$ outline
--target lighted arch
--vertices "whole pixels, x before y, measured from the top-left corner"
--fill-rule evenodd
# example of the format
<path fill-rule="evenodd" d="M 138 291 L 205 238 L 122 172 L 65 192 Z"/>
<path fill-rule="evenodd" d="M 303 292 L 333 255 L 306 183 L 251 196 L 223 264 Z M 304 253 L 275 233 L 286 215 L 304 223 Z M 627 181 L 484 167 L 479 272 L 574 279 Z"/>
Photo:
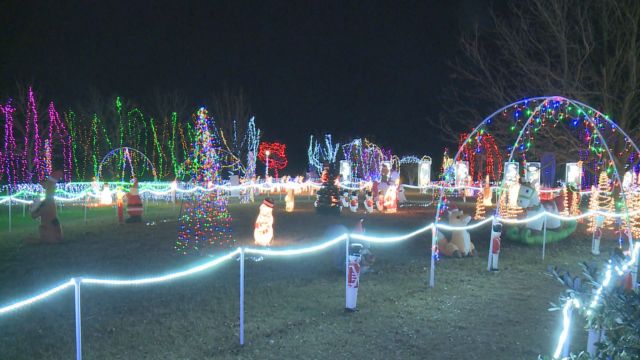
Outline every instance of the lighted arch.
<path fill-rule="evenodd" d="M 535 105 L 532 111 L 525 116 L 526 120 L 523 124 L 509 153 L 508 162 L 512 162 L 516 151 L 520 146 L 523 153 L 527 151 L 522 142 L 528 129 L 532 128 L 535 120 L 539 122 L 541 110 L 548 111 L 550 106 L 557 108 L 564 106 L 568 107 L 573 106 L 577 109 L 578 114 L 584 117 L 582 121 L 591 127 L 593 136 L 597 136 L 602 143 L 602 147 L 610 159 L 615 164 L 614 157 L 605 137 L 599 127 L 599 122 L 603 122 L 609 125 L 613 131 L 618 131 L 623 137 L 625 142 L 635 151 L 636 155 L 640 156 L 640 150 L 637 145 L 624 130 L 620 128 L 607 116 L 601 112 L 581 102 L 559 96 L 546 96 L 524 99 L 507 105 L 497 110 L 487 117 L 469 133 L 461 144 L 453 158 L 455 162 L 459 160 L 465 146 L 480 130 L 485 128 L 498 115 L 509 109 L 531 103 Z M 629 245 L 633 249 L 633 235 L 631 234 L 625 190 L 621 187 L 622 181 L 617 166 L 613 166 L 613 173 L 622 198 L 623 211 L 628 214 L 626 223 L 629 234 Z M 439 196 L 434 223 L 438 225 L 438 219 L 443 203 L 443 191 Z M 434 286 L 434 256 L 431 258 L 432 266 L 430 286 Z M 434 231 L 432 238 L 432 249 L 436 249 L 437 243 L 437 237 Z M 499 215 L 499 207 L 496 207 L 496 215 Z M 504 183 L 500 187 L 501 192 Z"/>
<path fill-rule="evenodd" d="M 122 163 L 117 166 L 122 166 L 122 177 L 124 177 L 124 171 L 127 165 L 129 166 L 132 178 L 137 176 L 134 171 L 134 166 L 133 162 L 131 158 L 131 154 L 137 154 L 144 163 L 147 168 L 150 169 L 153 175 L 154 181 L 157 181 L 157 173 L 155 167 L 145 154 L 138 150 L 133 148 L 127 147 L 123 147 L 114 149 L 107 153 L 100 163 L 96 176 L 96 180 L 99 181 L 102 176 L 103 165 L 112 159 L 118 157 Z"/>

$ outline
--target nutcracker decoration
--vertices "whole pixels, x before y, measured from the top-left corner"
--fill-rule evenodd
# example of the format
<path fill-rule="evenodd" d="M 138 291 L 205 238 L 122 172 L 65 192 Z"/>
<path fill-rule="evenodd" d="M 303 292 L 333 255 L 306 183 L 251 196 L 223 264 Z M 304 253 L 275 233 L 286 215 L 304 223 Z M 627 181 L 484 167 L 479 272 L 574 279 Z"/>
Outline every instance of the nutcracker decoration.
<path fill-rule="evenodd" d="M 502 224 L 499 222 L 494 220 L 491 231 L 490 247 L 488 265 L 488 271 L 499 271 L 498 265 L 501 241 Z"/>
<path fill-rule="evenodd" d="M 359 283 L 361 251 L 363 246 L 358 243 L 352 243 L 349 248 L 349 255 L 347 267 L 346 296 L 346 303 L 345 310 L 349 312 L 354 312 L 358 310 L 356 308 L 357 304 L 357 299 Z"/>

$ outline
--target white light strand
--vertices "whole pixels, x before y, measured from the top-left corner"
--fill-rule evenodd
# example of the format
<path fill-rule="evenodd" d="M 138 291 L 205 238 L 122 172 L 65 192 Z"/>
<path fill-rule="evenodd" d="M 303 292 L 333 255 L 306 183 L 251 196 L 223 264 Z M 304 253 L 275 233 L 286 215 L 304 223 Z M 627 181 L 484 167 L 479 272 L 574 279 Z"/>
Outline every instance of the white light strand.
<path fill-rule="evenodd" d="M 557 359 L 560 355 L 560 352 L 566 341 L 567 335 L 570 330 L 570 320 L 568 320 L 568 310 L 571 306 L 573 300 L 577 304 L 576 308 L 579 308 L 579 303 L 577 299 L 570 299 L 563 307 L 563 330 L 558 340 L 558 344 L 553 357 Z M 599 304 L 603 290 L 611 284 L 612 274 L 611 264 L 608 264 L 607 267 L 602 284 L 598 288 L 595 292 L 587 310 L 587 314 L 589 317 L 592 313 L 592 309 L 595 309 Z M 622 268 L 623 272 L 631 267 L 636 265 L 640 252 L 640 242 L 636 242 L 633 250 L 630 255 L 630 259 L 626 262 L 624 264 Z"/>
<path fill-rule="evenodd" d="M 142 285 L 163 282 L 172 280 L 194 274 L 215 267 L 223 262 L 231 259 L 240 253 L 240 247 L 232 252 L 210 261 L 183 271 L 168 274 L 160 276 L 127 280 L 111 279 L 82 278 L 82 283 L 92 284 L 113 285 Z"/>
<path fill-rule="evenodd" d="M 570 329 L 571 322 L 570 311 L 572 307 L 579 308 L 580 304 L 578 300 L 573 298 L 566 302 L 564 306 L 562 311 L 563 315 L 563 330 L 560 335 L 558 344 L 554 353 L 554 359 L 558 359 L 561 353 L 569 333 Z"/>
<path fill-rule="evenodd" d="M 0 315 L 6 313 L 16 310 L 23 307 L 34 303 L 44 299 L 57 293 L 69 287 L 74 285 L 74 281 L 75 280 L 71 279 L 66 282 L 51 289 L 45 291 L 39 294 L 27 299 L 13 303 L 13 304 L 6 306 L 0 308 Z"/>

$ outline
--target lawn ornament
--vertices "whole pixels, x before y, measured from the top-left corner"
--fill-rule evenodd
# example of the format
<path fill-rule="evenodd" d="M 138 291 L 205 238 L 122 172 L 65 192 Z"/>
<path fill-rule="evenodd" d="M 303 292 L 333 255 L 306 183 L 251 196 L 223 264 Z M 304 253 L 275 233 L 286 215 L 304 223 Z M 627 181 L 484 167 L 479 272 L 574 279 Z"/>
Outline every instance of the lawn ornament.
<path fill-rule="evenodd" d="M 273 238 L 273 217 L 272 213 L 274 204 L 272 200 L 267 197 L 260 206 L 259 210 L 259 214 L 255 223 L 254 234 L 254 239 L 256 244 L 262 246 L 269 246 Z"/>
<path fill-rule="evenodd" d="M 358 310 L 356 308 L 357 304 L 357 298 L 359 283 L 360 270 L 361 252 L 363 245 L 358 243 L 352 243 L 349 247 L 349 256 L 347 268 L 346 298 L 345 310 L 349 312 L 354 312 Z"/>
<path fill-rule="evenodd" d="M 573 233 L 576 228 L 576 221 L 571 221 L 567 222 L 563 225 L 558 218 L 546 216 L 529 222 L 525 227 L 514 226 L 507 228 L 505 235 L 507 239 L 521 242 L 532 245 L 535 244 L 540 245 L 544 242 L 550 243 L 564 239 Z M 527 218 L 533 217 L 546 211 L 553 214 L 558 214 L 558 201 L 562 202 L 560 196 L 547 201 L 541 201 L 539 194 L 534 185 L 524 181 L 520 186 L 517 199 L 517 206 L 525 209 Z M 546 220 L 546 229 L 542 229 L 545 222 Z M 542 233 L 546 230 L 546 236 Z"/>
<path fill-rule="evenodd" d="M 285 197 L 285 211 L 288 212 L 294 212 L 295 200 L 294 190 L 291 188 L 289 188 Z"/>
<path fill-rule="evenodd" d="M 35 219 L 40 217 L 40 224 L 39 229 L 40 241 L 46 243 L 59 243 L 62 239 L 62 231 L 60 223 L 57 217 L 57 211 L 54 197 L 56 189 L 56 184 L 62 176 L 62 172 L 58 170 L 52 173 L 42 184 L 42 186 L 45 190 L 45 199 L 41 201 L 34 201 L 30 208 L 31 217 Z"/>
<path fill-rule="evenodd" d="M 458 257 L 475 256 L 476 253 L 474 244 L 470 240 L 470 233 L 465 229 L 461 230 L 452 230 L 451 241 L 443 237 L 439 237 L 438 244 L 439 251 L 445 256 L 454 257 Z M 460 209 L 452 208 L 449 212 L 449 226 L 460 227 L 465 226 L 471 221 L 471 216 L 465 214 Z"/>
<path fill-rule="evenodd" d="M 374 210 L 374 202 L 373 197 L 371 191 L 367 191 L 365 197 L 364 206 L 366 214 L 367 213 L 372 213 Z"/>
<path fill-rule="evenodd" d="M 357 191 L 355 191 L 351 194 L 350 199 L 349 207 L 351 212 L 357 212 L 358 208 L 359 198 L 358 200 L 358 195 Z"/>
<path fill-rule="evenodd" d="M 144 211 L 142 201 L 139 194 L 139 187 L 138 180 L 134 178 L 134 182 L 126 196 L 127 202 L 127 212 L 129 216 L 125 223 L 139 223 L 142 221 L 143 209 Z"/>
<path fill-rule="evenodd" d="M 348 191 L 344 190 L 341 197 L 341 206 L 344 208 L 348 208 L 349 206 L 350 199 Z"/>

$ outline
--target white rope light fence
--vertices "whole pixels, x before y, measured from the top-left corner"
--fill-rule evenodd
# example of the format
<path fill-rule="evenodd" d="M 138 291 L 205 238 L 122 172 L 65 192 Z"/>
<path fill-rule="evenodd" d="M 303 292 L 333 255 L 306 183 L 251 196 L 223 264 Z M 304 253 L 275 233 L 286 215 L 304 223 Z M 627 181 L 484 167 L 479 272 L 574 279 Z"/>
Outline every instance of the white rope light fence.
<path fill-rule="evenodd" d="M 254 189 L 265 191 L 279 191 L 283 189 L 292 189 L 297 190 L 315 188 L 320 188 L 321 184 L 310 181 L 302 182 L 295 182 L 291 181 L 271 183 L 265 182 L 234 185 L 224 184 L 217 184 L 210 187 L 195 186 L 188 188 L 181 188 L 175 183 L 158 182 L 152 183 L 141 183 L 140 195 L 149 194 L 158 197 L 171 195 L 175 193 L 186 194 L 197 192 L 228 191 L 227 192 Z M 55 196 L 55 201 L 66 202 L 82 201 L 87 197 L 100 198 L 100 190 L 91 189 L 90 183 L 71 183 L 85 188 L 75 192 L 61 190 L 55 191 L 65 196 Z M 34 201 L 25 199 L 23 197 L 39 197 L 43 195 L 40 187 L 34 186 L 22 186 L 28 188 L 9 195 L 0 197 L 0 204 L 19 203 L 30 204 Z M 458 186 L 435 184 L 420 186 L 401 184 L 405 188 L 422 190 L 431 189 L 435 190 L 458 191 L 466 190 L 483 191 L 482 187 L 462 185 Z M 372 187 L 372 181 L 356 183 L 346 183 L 338 184 L 341 189 L 352 191 L 365 189 Z M 555 193 L 562 192 L 562 187 L 552 189 L 541 189 L 539 193 Z M 579 191 L 580 195 L 590 194 L 591 190 Z M 490 186 L 493 192 L 499 190 L 500 186 Z M 161 187 L 164 189 L 155 189 Z"/>
<path fill-rule="evenodd" d="M 109 286 L 134 286 L 154 284 L 173 280 L 185 277 L 211 269 L 238 256 L 240 261 L 240 344 L 244 345 L 244 258 L 246 253 L 268 256 L 291 256 L 308 254 L 324 250 L 345 240 L 347 250 L 351 240 L 368 241 L 374 243 L 391 243 L 403 241 L 420 234 L 431 230 L 433 235 L 437 229 L 450 230 L 470 230 L 484 225 L 495 220 L 500 222 L 521 224 L 536 220 L 544 216 L 550 216 L 566 221 L 571 221 L 597 214 L 609 217 L 620 217 L 624 214 L 609 213 L 600 211 L 595 211 L 576 216 L 562 216 L 545 212 L 539 214 L 531 218 L 519 220 L 498 218 L 492 216 L 480 222 L 464 226 L 452 226 L 440 223 L 436 225 L 432 223 L 424 227 L 404 235 L 380 237 L 358 234 L 343 234 L 335 238 L 319 244 L 307 247 L 294 249 L 268 249 L 241 247 L 207 262 L 184 270 L 158 276 L 130 279 L 92 278 L 74 277 L 59 285 L 24 300 L 18 301 L 0 308 L 0 315 L 6 314 L 41 301 L 74 285 L 75 291 L 76 338 L 76 356 L 78 360 L 82 359 L 81 346 L 80 289 L 82 283 Z M 568 348 L 566 341 L 570 326 L 570 308 L 581 305 L 576 301 L 568 301 L 563 308 L 564 328 L 558 342 L 555 357 L 558 358 L 559 349 Z M 620 268 L 615 269 L 620 275 L 629 270 L 637 273 L 637 262 L 640 249 L 640 243 L 636 243 L 631 259 Z M 604 287 L 608 286 L 612 270 L 609 266 L 605 280 L 596 293 L 590 308 L 597 306 Z M 431 280 L 434 279 L 435 268 L 432 254 Z M 639 209 L 633 213 L 640 213 Z"/>

